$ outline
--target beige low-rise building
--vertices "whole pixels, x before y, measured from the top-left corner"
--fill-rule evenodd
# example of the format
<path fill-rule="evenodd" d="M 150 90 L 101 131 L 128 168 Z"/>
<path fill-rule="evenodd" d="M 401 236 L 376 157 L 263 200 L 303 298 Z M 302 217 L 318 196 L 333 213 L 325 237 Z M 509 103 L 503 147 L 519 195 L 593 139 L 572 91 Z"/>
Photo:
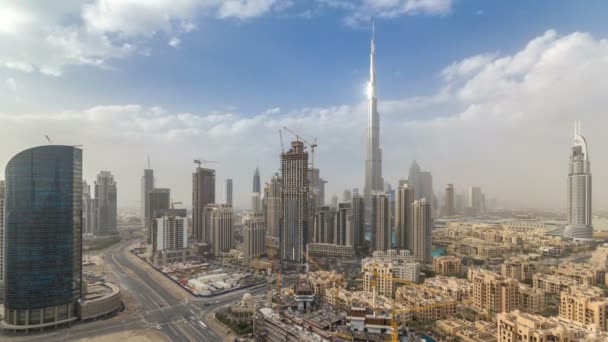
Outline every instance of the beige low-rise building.
<path fill-rule="evenodd" d="M 120 289 L 118 286 L 110 282 L 94 282 L 96 283 L 86 284 L 86 291 L 82 299 L 78 303 L 78 315 L 82 321 L 88 321 L 113 315 L 120 311 L 123 307 L 122 297 Z"/>
<path fill-rule="evenodd" d="M 546 293 L 542 290 L 533 288 L 533 287 L 524 284 L 520 284 L 519 287 L 520 300 L 519 301 L 519 306 L 521 310 L 530 313 L 541 314 L 545 310 L 546 306 L 546 300 L 545 302 Z"/>
<path fill-rule="evenodd" d="M 608 244 L 604 243 L 603 245 L 597 247 L 597 249 L 593 252 L 590 260 L 589 263 L 594 266 L 597 267 L 607 270 L 608 268 Z"/>
<path fill-rule="evenodd" d="M 514 279 L 505 277 L 496 273 L 487 270 L 470 268 L 468 272 L 468 279 L 473 284 L 472 305 L 475 309 L 489 313 L 509 312 L 519 308 L 519 282 Z"/>
<path fill-rule="evenodd" d="M 419 281 L 420 269 L 420 264 L 416 262 L 402 262 L 404 263 L 394 262 L 379 261 L 372 259 L 366 259 L 362 262 L 363 280 L 363 287 L 365 291 L 372 292 L 375 290 L 378 294 L 384 295 L 388 297 L 392 297 L 394 292 L 397 281 L 402 282 L 407 282 L 416 283 Z"/>
<path fill-rule="evenodd" d="M 571 286 L 575 285 L 575 282 L 570 278 L 563 276 L 548 274 L 536 273 L 538 274 L 533 275 L 533 288 L 542 290 L 546 292 L 546 293 L 559 294 L 564 290 Z"/>
<path fill-rule="evenodd" d="M 449 276 L 460 275 L 462 272 L 462 261 L 460 257 L 454 256 L 439 256 L 434 258 L 433 259 L 433 264 L 434 272 L 440 275 Z"/>
<path fill-rule="evenodd" d="M 505 312 L 497 314 L 497 329 L 498 341 L 503 342 L 571 342 L 576 341 L 599 342 L 608 340 L 608 334 L 601 332 L 594 332 L 571 321 L 565 320 L 555 317 L 547 318 L 542 316 L 522 312 L 516 310 L 509 313 Z"/>
<path fill-rule="evenodd" d="M 593 286 L 604 282 L 606 271 L 602 268 L 596 267 L 587 263 L 581 263 L 565 262 L 560 264 L 556 267 L 552 267 L 552 274 L 569 278 L 577 285 Z"/>
<path fill-rule="evenodd" d="M 530 259 L 519 257 L 515 257 L 505 260 L 501 267 L 501 274 L 506 277 L 513 278 L 520 281 L 531 279 L 536 272 L 537 267 L 537 262 L 528 260 Z"/>
<path fill-rule="evenodd" d="M 595 330 L 608 331 L 608 298 L 604 297 L 604 290 L 594 287 L 573 286 L 562 292 L 560 298 L 559 317 L 583 324 L 591 327 Z"/>
<path fill-rule="evenodd" d="M 456 312 L 456 308 L 459 303 L 454 299 L 446 296 L 442 296 L 430 289 L 426 289 L 423 287 L 406 285 L 397 288 L 395 295 L 395 301 L 398 303 L 403 304 L 411 308 L 413 316 L 430 319 L 441 319 L 453 316 Z"/>
<path fill-rule="evenodd" d="M 458 301 L 464 301 L 469 299 L 472 293 L 472 284 L 465 279 L 460 279 L 455 277 L 439 276 L 429 278 L 425 279 L 423 286 L 424 286 L 435 291 L 435 292 L 454 299 Z"/>
<path fill-rule="evenodd" d="M 489 322 L 481 321 L 471 322 L 466 320 L 451 318 L 440 320 L 435 322 L 436 327 L 443 332 L 449 335 L 455 336 L 455 337 L 464 342 L 497 342 L 497 329 L 495 324 Z"/>

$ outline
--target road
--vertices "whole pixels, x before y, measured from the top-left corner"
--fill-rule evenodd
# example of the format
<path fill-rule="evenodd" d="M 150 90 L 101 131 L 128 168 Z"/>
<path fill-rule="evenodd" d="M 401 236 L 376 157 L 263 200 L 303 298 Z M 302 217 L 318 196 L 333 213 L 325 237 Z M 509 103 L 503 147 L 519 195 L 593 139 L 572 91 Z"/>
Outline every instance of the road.
<path fill-rule="evenodd" d="M 225 341 L 226 335 L 222 328 L 217 324 L 209 324 L 214 317 L 208 313 L 214 312 L 226 305 L 240 299 L 245 292 L 260 293 L 264 288 L 249 290 L 240 290 L 209 298 L 196 298 L 183 291 L 183 298 L 176 298 L 174 294 L 152 278 L 148 272 L 157 272 L 150 267 L 146 265 L 145 269 L 133 260 L 134 256 L 129 254 L 129 246 L 134 242 L 124 241 L 111 247 L 104 252 L 104 260 L 115 275 L 122 290 L 130 292 L 138 303 L 139 308 L 135 313 L 128 316 L 122 314 L 110 319 L 75 325 L 70 328 L 30 335 L 11 335 L 6 340 L 23 341 L 71 341 L 129 330 L 146 329 L 158 329 L 172 341 Z M 203 321 L 207 327 L 200 325 L 199 320 Z M 7 336 L 0 335 L 0 339 Z"/>

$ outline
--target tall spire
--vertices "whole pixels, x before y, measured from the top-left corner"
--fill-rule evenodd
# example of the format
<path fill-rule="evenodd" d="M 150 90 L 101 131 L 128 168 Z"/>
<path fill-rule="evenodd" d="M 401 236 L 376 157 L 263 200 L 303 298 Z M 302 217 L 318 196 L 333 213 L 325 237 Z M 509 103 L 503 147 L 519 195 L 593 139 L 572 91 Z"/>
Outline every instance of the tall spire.
<path fill-rule="evenodd" d="M 372 20 L 372 34 L 371 38 L 370 61 L 370 76 L 368 86 L 368 95 L 369 99 L 375 98 L 376 94 L 376 87 L 375 64 L 375 24 Z"/>

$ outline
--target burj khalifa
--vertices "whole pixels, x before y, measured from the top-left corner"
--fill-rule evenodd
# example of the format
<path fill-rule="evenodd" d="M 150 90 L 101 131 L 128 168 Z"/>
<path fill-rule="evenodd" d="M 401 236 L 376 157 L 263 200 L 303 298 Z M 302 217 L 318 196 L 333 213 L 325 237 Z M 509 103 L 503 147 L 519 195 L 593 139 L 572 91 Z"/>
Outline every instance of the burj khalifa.
<path fill-rule="evenodd" d="M 365 185 L 364 189 L 365 205 L 365 222 L 371 222 L 371 200 L 374 193 L 383 191 L 382 164 L 382 153 L 379 143 L 380 139 L 379 126 L 379 114 L 377 108 L 376 85 L 375 62 L 374 27 L 372 23 L 372 32 L 370 62 L 370 77 L 367 90 L 368 94 L 368 120 L 367 143 L 367 155 L 365 173 Z"/>

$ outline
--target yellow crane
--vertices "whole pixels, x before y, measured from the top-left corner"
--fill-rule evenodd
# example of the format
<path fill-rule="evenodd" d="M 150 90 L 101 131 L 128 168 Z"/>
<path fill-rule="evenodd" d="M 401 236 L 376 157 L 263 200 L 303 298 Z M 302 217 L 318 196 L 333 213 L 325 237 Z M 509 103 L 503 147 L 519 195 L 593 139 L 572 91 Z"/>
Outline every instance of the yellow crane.
<path fill-rule="evenodd" d="M 211 163 L 217 163 L 217 161 L 207 160 L 201 159 L 203 158 L 197 158 L 199 159 L 194 159 L 194 163 L 198 165 L 199 169 L 201 166 L 201 165 Z"/>

